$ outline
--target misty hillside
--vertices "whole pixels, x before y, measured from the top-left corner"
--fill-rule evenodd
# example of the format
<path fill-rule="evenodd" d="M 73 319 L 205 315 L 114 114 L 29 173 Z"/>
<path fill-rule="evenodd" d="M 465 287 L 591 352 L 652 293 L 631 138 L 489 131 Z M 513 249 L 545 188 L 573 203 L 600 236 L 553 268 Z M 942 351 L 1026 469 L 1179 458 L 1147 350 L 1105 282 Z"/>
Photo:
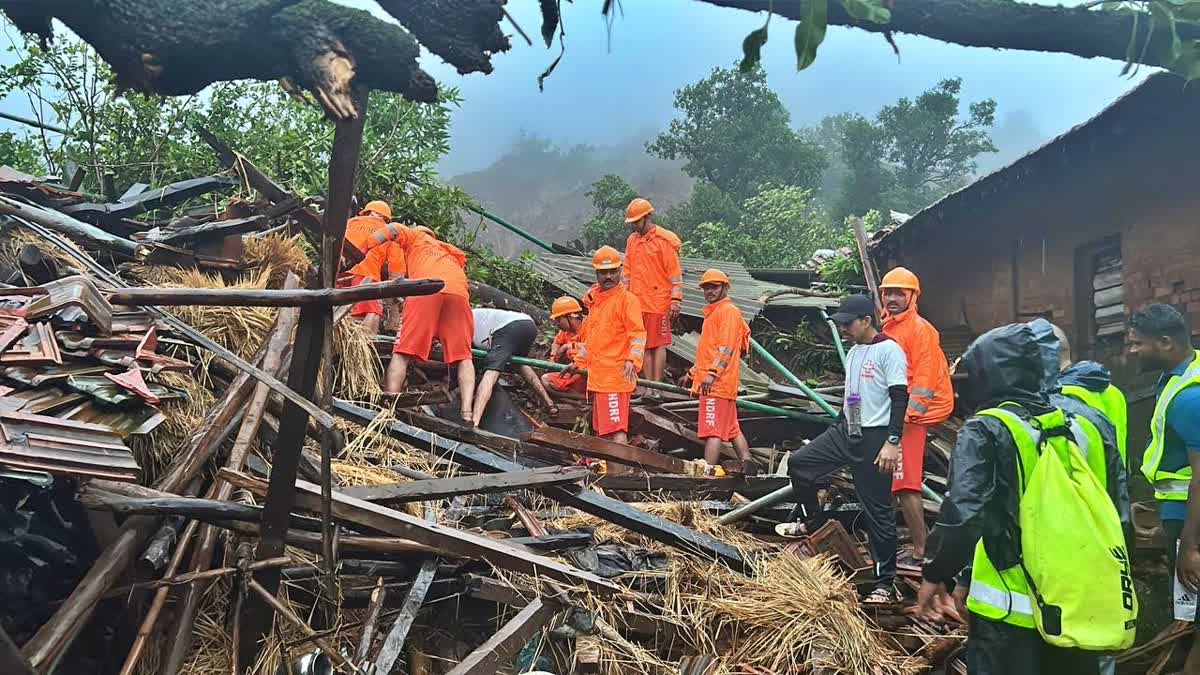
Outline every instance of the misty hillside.
<path fill-rule="evenodd" d="M 615 145 L 598 147 L 579 145 L 563 149 L 538 136 L 522 133 L 502 156 L 485 169 L 456 176 L 448 181 L 463 188 L 481 202 L 486 209 L 546 240 L 564 242 L 578 238 L 582 226 L 593 214 L 589 192 L 593 183 L 605 174 L 617 174 L 625 178 L 661 210 L 689 198 L 694 181 L 680 170 L 681 163 L 660 160 L 646 154 L 642 140 L 632 140 Z M 493 223 L 484 239 L 494 244 L 498 254 L 511 255 L 532 247 L 526 242 Z"/>

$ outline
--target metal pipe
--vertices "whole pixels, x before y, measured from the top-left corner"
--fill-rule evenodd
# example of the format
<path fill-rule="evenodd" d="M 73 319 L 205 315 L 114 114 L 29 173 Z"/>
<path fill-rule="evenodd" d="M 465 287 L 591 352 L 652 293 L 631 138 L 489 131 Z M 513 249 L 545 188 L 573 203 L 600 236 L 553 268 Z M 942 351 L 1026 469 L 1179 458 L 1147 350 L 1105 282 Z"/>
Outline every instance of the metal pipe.
<path fill-rule="evenodd" d="M 832 418 L 780 408 L 742 399 L 736 399 L 735 403 L 737 407 L 747 410 L 825 424 L 832 424 Z M 514 356 L 509 359 L 514 365 L 524 365 L 544 370 L 559 371 L 565 370 L 566 365 L 526 357 Z M 672 393 L 691 396 L 691 391 L 687 388 L 638 378 L 637 382 L 640 386 Z M 478 357 L 486 356 L 487 350 L 473 349 L 473 354 Z M 393 340 L 388 338 L 389 343 Z"/>
<path fill-rule="evenodd" d="M 792 373 L 760 344 L 752 338 L 748 341 L 753 351 L 780 372 L 790 382 L 802 391 L 825 412 L 832 417 L 836 417 L 837 413 L 827 401 L 813 390 L 799 378 Z"/>
<path fill-rule="evenodd" d="M 830 328 L 834 343 L 842 365 L 844 370 L 846 364 L 846 351 L 837 326 L 835 322 L 831 319 L 826 311 L 823 309 L 819 311 Z"/>
<path fill-rule="evenodd" d="M 538 246 L 553 253 L 555 249 L 548 243 L 532 235 L 518 227 L 483 209 L 468 204 L 465 208 L 494 222 L 511 231 Z"/>
<path fill-rule="evenodd" d="M 68 136 L 71 135 L 67 129 L 46 123 L 33 119 L 7 113 L 0 112 L 0 118 L 16 122 L 29 126 L 46 130 Z"/>
<path fill-rule="evenodd" d="M 729 525 L 740 521 L 761 510 L 785 502 L 793 496 L 793 489 L 792 485 L 788 485 L 744 505 L 719 517 L 718 522 L 723 525 Z"/>

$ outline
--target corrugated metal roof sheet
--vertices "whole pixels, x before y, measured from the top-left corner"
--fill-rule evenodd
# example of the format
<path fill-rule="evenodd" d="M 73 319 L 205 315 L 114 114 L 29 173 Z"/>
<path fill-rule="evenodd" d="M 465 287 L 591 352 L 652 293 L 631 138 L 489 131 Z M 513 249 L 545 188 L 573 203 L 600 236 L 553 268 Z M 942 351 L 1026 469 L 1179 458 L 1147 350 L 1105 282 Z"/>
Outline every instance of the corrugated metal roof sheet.
<path fill-rule="evenodd" d="M 684 359 L 690 363 L 695 363 L 695 355 L 700 335 L 696 332 L 692 332 L 685 335 L 674 335 L 672 344 L 668 347 L 668 351 Z M 743 359 L 740 372 L 740 384 L 748 390 L 757 393 L 765 393 L 772 382 L 767 376 L 751 369 Z"/>
<path fill-rule="evenodd" d="M 707 269 L 716 268 L 726 273 L 732 282 L 730 297 L 739 308 L 747 322 L 752 321 L 764 307 L 763 297 L 771 292 L 791 287 L 755 280 L 741 263 L 691 258 L 681 258 L 681 264 L 684 274 L 684 296 L 681 310 L 684 314 L 699 318 L 703 318 L 703 307 L 707 304 L 698 286 L 701 274 Z M 548 282 L 564 292 L 580 298 L 594 282 L 595 276 L 590 260 L 584 257 L 546 253 L 539 253 L 531 265 Z"/>

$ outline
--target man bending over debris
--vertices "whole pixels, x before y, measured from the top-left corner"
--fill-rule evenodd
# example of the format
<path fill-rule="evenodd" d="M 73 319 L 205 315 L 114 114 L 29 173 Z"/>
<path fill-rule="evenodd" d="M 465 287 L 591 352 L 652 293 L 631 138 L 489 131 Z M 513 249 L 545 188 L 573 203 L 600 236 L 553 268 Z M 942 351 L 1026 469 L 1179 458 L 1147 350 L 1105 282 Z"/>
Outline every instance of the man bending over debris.
<path fill-rule="evenodd" d="M 846 467 L 850 467 L 856 492 L 867 519 L 870 549 L 876 567 L 877 585 L 864 601 L 870 604 L 896 603 L 895 579 L 897 542 L 896 517 L 891 491 L 892 475 L 900 459 L 901 450 L 899 446 L 908 399 L 906 358 L 903 350 L 894 340 L 878 332 L 874 323 L 874 304 L 868 296 L 856 295 L 843 298 L 837 312 L 831 316 L 844 336 L 855 343 L 846 356 L 845 400 L 842 412 L 834 425 L 788 458 L 788 470 L 797 500 L 796 515 L 806 521 L 781 523 L 775 527 L 778 534 L 792 537 L 810 534 L 828 518 L 816 502 L 815 481 Z"/>
<path fill-rule="evenodd" d="M 392 217 L 392 210 L 386 202 L 377 200 L 369 202 L 359 214 L 347 221 L 345 240 L 365 255 L 368 249 L 367 242 L 376 231 L 385 228 Z M 348 271 L 349 277 L 345 282 L 339 280 L 338 287 L 352 287 L 371 280 L 380 281 L 382 276 L 378 269 L 383 262 L 400 258 L 399 276 L 403 276 L 402 255 L 384 250 L 375 254 L 370 263 L 364 260 Z M 374 335 L 379 332 L 383 314 L 383 304 L 381 300 L 371 300 L 355 303 L 351 309 L 351 316 L 362 321 L 365 327 Z M 375 270 L 374 276 L 368 272 Z"/>
<path fill-rule="evenodd" d="M 920 284 L 915 274 L 903 267 L 897 267 L 884 276 L 879 287 L 885 313 L 882 319 L 882 332 L 896 341 L 904 350 L 908 365 L 909 398 L 901 441 L 901 460 L 893 477 L 892 489 L 912 538 L 914 560 L 923 560 L 928 533 L 925 522 L 922 492 L 924 454 L 929 429 L 945 421 L 954 410 L 954 397 L 947 360 L 941 349 L 939 332 L 929 322 L 918 314 L 917 300 L 920 295 Z"/>
<path fill-rule="evenodd" d="M 731 284 L 728 276 L 719 269 L 708 269 L 702 276 L 699 284 L 708 303 L 704 308 L 704 318 L 700 340 L 697 347 L 695 365 L 691 372 L 693 395 L 699 395 L 698 424 L 698 437 L 705 439 L 705 462 L 714 466 L 719 464 L 723 442 L 731 442 L 740 460 L 749 461 L 751 457 L 747 440 L 741 431 L 737 416 L 736 399 L 740 376 L 741 354 L 748 350 L 750 331 L 738 307 L 728 298 Z"/>
<path fill-rule="evenodd" d="M 562 372 L 575 375 L 586 368 L 588 372 L 588 390 L 592 397 L 593 413 L 593 430 L 598 436 L 621 443 L 627 442 L 630 408 L 630 396 L 636 387 L 638 371 L 643 362 L 646 342 L 646 332 L 642 322 L 642 312 L 637 298 L 620 284 L 622 262 L 618 251 L 610 246 L 602 246 L 592 257 L 597 281 L 583 297 L 589 313 L 580 334 L 579 346 L 573 364 Z"/>
<path fill-rule="evenodd" d="M 469 299 L 469 288 L 465 274 L 466 255 L 451 244 L 438 241 L 428 229 L 409 228 L 401 224 L 392 223 L 371 235 L 367 242 L 367 251 L 392 241 L 404 252 L 410 279 L 438 279 L 444 282 L 444 288 L 437 294 L 411 297 L 405 302 L 405 315 L 385 377 L 384 389 L 385 393 L 401 393 L 404 389 L 409 363 L 412 359 L 427 360 L 435 336 L 441 342 L 444 362 L 448 365 L 457 364 L 457 375 L 460 389 L 461 417 L 466 424 L 474 424 L 472 405 L 475 387 L 475 373 L 471 349 L 474 325 Z"/>
<path fill-rule="evenodd" d="M 507 366 L 512 356 L 527 356 L 537 336 L 537 327 L 533 319 L 525 313 L 489 308 L 474 308 L 473 312 L 474 322 L 473 347 L 488 350 L 484 360 L 484 373 L 477 388 L 473 406 L 474 416 L 474 426 L 478 426 L 483 417 L 501 370 Z M 542 400 L 546 407 L 556 411 L 553 403 L 538 377 L 529 365 L 520 365 L 515 369 L 530 385 Z"/>
<path fill-rule="evenodd" d="M 666 347 L 672 343 L 672 323 L 679 316 L 682 299 L 683 277 L 679 255 L 681 243 L 677 235 L 653 223 L 651 219 L 654 209 L 649 201 L 637 197 L 627 207 L 626 220 L 632 231 L 627 240 L 625 272 L 622 276 L 622 282 L 637 298 L 641 306 L 643 324 L 647 332 L 647 354 L 644 362 L 643 375 L 648 380 L 663 381 L 666 362 Z"/>
<path fill-rule="evenodd" d="M 584 321 L 583 308 L 575 298 L 568 296 L 562 296 L 554 301 L 551 308 L 551 318 L 559 329 L 554 341 L 549 361 L 556 363 L 573 363 L 578 348 L 579 337 Z M 580 400 L 587 400 L 587 384 L 585 375 L 556 372 L 543 374 L 541 380 L 552 398 Z M 557 414 L 557 408 L 553 408 L 550 413 Z"/>

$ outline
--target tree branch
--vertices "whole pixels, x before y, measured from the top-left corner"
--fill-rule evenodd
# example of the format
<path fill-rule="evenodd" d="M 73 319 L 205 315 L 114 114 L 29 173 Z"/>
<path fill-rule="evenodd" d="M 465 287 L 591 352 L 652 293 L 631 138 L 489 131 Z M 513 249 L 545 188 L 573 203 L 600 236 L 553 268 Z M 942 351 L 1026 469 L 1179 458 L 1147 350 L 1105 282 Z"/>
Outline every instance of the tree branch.
<path fill-rule="evenodd" d="M 900 0 L 891 10 L 891 21 L 884 25 L 859 21 L 850 16 L 839 2 L 829 1 L 828 23 L 880 33 L 891 31 L 925 36 L 945 42 L 964 46 L 1071 54 L 1085 58 L 1101 57 L 1124 62 L 1133 27 L 1132 14 L 1055 6 L 1026 4 L 1009 0 Z M 1170 31 L 1157 30 L 1140 62 L 1151 66 L 1168 67 Z M 767 11 L 768 0 L 697 0 L 711 5 L 753 11 Z M 786 18 L 801 20 L 801 3 L 775 3 L 774 12 Z M 1200 30 L 1180 24 L 1180 36 L 1183 40 L 1200 38 Z M 1139 21 L 1138 44 L 1143 44 L 1150 21 Z"/>

